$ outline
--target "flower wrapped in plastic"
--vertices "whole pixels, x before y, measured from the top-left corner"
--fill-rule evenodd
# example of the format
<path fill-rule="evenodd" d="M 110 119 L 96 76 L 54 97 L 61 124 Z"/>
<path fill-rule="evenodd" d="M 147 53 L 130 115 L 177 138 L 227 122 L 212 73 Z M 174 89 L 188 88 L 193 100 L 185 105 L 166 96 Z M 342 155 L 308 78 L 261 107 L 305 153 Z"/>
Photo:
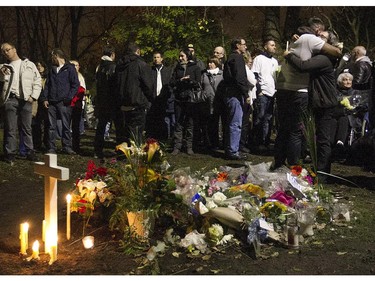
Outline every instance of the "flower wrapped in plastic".
<path fill-rule="evenodd" d="M 108 177 L 107 173 L 107 169 L 104 167 L 97 167 L 94 162 L 91 160 L 88 162 L 87 169 L 83 178 L 77 180 L 75 187 L 71 194 L 72 195 L 71 206 L 70 212 L 78 212 L 84 219 L 84 227 L 83 231 L 88 224 L 89 220 L 93 213 L 100 205 L 105 207 L 109 206 L 114 198 L 114 196 L 109 190 L 105 181 L 110 181 L 110 177 Z"/>

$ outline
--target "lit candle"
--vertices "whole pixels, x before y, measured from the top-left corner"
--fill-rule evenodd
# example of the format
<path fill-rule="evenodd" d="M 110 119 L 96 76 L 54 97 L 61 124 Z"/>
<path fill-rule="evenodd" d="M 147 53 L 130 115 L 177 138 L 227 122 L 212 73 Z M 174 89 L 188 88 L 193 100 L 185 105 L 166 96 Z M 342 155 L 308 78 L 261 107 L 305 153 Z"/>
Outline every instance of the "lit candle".
<path fill-rule="evenodd" d="M 28 247 L 28 232 L 29 224 L 27 223 L 23 223 L 21 224 L 20 225 L 20 248 L 21 246 L 20 252 L 22 255 L 26 255 L 27 253 L 26 251 Z"/>
<path fill-rule="evenodd" d="M 71 222 L 70 213 L 71 215 L 70 208 L 71 196 L 69 193 L 66 197 L 67 203 L 67 220 L 66 225 L 67 231 L 66 236 L 67 234 L 67 240 L 70 240 L 71 230 Z"/>
<path fill-rule="evenodd" d="M 57 259 L 57 246 L 55 245 L 53 246 L 51 246 L 50 249 L 50 258 L 49 265 L 53 264 Z"/>
<path fill-rule="evenodd" d="M 46 240 L 45 241 L 46 233 L 46 222 L 47 221 L 43 220 L 42 225 L 42 241 L 45 242 Z"/>
<path fill-rule="evenodd" d="M 92 236 L 85 236 L 82 240 L 83 244 L 85 248 L 86 249 L 90 249 L 94 247 L 94 237 Z"/>
<path fill-rule="evenodd" d="M 28 258 L 26 259 L 29 261 L 33 259 L 38 260 L 40 259 L 39 254 L 39 241 L 37 240 L 33 243 L 32 250 L 32 255 Z"/>

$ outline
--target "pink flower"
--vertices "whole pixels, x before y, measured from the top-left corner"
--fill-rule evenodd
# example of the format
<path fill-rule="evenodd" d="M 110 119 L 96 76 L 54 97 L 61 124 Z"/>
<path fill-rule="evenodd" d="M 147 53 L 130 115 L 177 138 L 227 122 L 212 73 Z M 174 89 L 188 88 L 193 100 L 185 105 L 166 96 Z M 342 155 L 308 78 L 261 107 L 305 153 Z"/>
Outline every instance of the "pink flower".
<path fill-rule="evenodd" d="M 277 191 L 268 198 L 270 199 L 274 199 L 288 206 L 292 206 L 295 200 L 292 196 L 287 195 L 285 192 L 281 191 Z"/>

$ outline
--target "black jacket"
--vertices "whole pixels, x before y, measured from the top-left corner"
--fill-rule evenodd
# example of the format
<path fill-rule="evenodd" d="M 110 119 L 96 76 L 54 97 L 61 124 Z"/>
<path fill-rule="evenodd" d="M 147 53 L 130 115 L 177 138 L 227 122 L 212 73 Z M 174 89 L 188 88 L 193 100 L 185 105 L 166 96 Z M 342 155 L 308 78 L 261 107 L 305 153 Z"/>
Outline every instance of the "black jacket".
<path fill-rule="evenodd" d="M 367 90 L 371 89 L 372 66 L 371 61 L 367 58 L 369 57 L 364 57 L 364 58 L 350 65 L 349 71 L 353 76 L 353 89 L 362 90 Z"/>
<path fill-rule="evenodd" d="M 232 91 L 228 91 L 228 94 L 232 95 L 233 94 L 248 97 L 248 92 L 251 86 L 247 78 L 246 70 L 245 65 L 245 61 L 243 55 L 236 52 L 232 52 L 229 56 L 225 64 L 223 72 L 224 81 L 223 86 L 228 89 L 233 89 Z"/>
<path fill-rule="evenodd" d="M 115 72 L 116 64 L 114 61 L 104 60 L 102 59 L 99 65 L 95 76 L 96 82 L 96 95 L 94 100 L 95 108 L 95 113 L 103 113 L 112 111 L 120 102 L 114 98 L 116 98 L 115 93 L 116 88 L 115 81 Z"/>
<path fill-rule="evenodd" d="M 172 73 L 172 76 L 170 81 L 170 85 L 173 90 L 175 97 L 176 101 L 184 101 L 182 102 L 188 101 L 189 97 L 189 91 L 194 89 L 198 89 L 201 81 L 201 71 L 198 65 L 193 61 L 189 61 L 185 66 L 178 63 Z M 182 76 L 183 77 L 190 75 L 190 79 L 185 80 L 181 80 Z"/>
<path fill-rule="evenodd" d="M 161 96 L 170 95 L 170 91 L 169 84 L 171 78 L 171 74 L 172 72 L 171 68 L 164 65 L 163 65 L 160 71 L 161 75 L 162 85 L 162 89 L 160 95 Z M 153 97 L 156 98 L 157 96 L 157 92 L 156 94 L 157 88 L 157 68 L 154 64 L 152 67 L 152 72 L 153 92 Z"/>
<path fill-rule="evenodd" d="M 153 99 L 152 86 L 152 82 L 151 69 L 141 57 L 135 54 L 127 55 L 120 60 L 115 70 L 117 82 L 117 89 L 116 93 L 118 96 L 121 105 L 134 107 L 138 109 L 148 109 L 150 106 Z"/>
<path fill-rule="evenodd" d="M 308 60 L 303 61 L 298 57 L 292 53 L 289 53 L 285 58 L 301 71 L 310 73 L 309 88 L 309 104 L 314 108 L 328 108 L 333 107 L 338 105 L 338 101 L 336 93 L 336 82 L 333 63 L 327 56 L 323 55 L 317 55 Z"/>

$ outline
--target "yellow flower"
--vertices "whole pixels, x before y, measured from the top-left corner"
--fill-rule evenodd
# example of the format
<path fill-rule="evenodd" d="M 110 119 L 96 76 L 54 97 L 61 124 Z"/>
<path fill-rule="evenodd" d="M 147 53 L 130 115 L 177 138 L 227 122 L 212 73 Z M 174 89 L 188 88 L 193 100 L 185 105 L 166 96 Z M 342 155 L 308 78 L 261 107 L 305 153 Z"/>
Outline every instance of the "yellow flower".
<path fill-rule="evenodd" d="M 243 184 L 235 186 L 230 187 L 230 191 L 243 191 L 251 193 L 258 196 L 260 198 L 264 198 L 266 194 L 265 192 L 260 186 L 249 183 L 245 184 Z"/>
<path fill-rule="evenodd" d="M 160 147 L 158 143 L 157 142 L 153 142 L 148 144 L 148 153 L 147 151 L 148 158 L 148 162 L 152 162 L 151 161 L 155 153 Z"/>
<path fill-rule="evenodd" d="M 125 142 L 123 142 L 123 143 L 116 146 L 116 150 L 121 150 L 130 161 L 131 158 L 130 151 L 130 147 L 127 146 L 129 145 Z"/>

